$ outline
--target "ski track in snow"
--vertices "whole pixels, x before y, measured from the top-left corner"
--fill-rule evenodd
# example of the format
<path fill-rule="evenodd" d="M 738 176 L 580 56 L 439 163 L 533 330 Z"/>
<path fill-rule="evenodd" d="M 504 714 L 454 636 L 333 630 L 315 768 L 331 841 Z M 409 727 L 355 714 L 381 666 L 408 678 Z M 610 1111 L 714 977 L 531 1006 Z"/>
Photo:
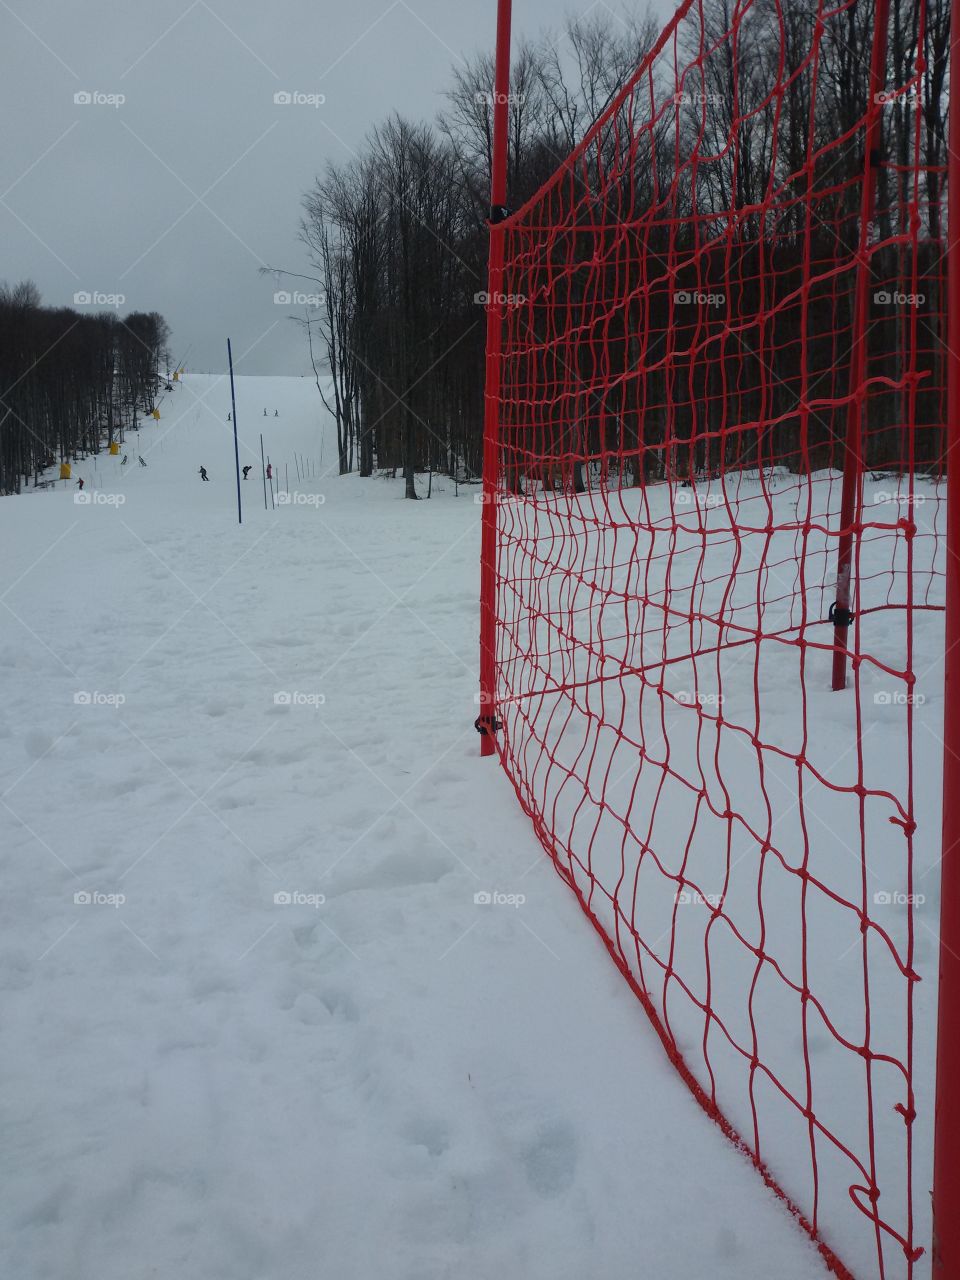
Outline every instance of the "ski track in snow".
<path fill-rule="evenodd" d="M 72 485 L 2 501 L 0 795 L 4 1039 L 4 1274 L 22 1280 L 369 1280 L 681 1278 L 802 1280 L 825 1272 L 789 1215 L 686 1093 L 635 1000 L 544 855 L 496 764 L 478 758 L 475 707 L 479 511 L 471 490 L 437 479 L 430 503 L 403 502 L 401 481 L 328 475 L 295 487 L 326 500 L 264 511 L 258 463 L 261 428 L 281 483 L 295 451 L 319 455 L 317 393 L 309 379 L 240 378 L 241 462 L 253 462 L 243 527 L 236 525 L 228 381 L 193 375 L 164 400 L 161 419 L 125 446 L 133 466 L 105 456 L 76 465 L 90 495 L 124 494 L 124 505 L 74 503 Z M 474 903 L 480 891 L 525 895 L 522 906 Z M 76 894 L 125 895 L 122 904 L 74 902 Z M 327 431 L 323 467 L 335 462 L 335 443 Z"/>

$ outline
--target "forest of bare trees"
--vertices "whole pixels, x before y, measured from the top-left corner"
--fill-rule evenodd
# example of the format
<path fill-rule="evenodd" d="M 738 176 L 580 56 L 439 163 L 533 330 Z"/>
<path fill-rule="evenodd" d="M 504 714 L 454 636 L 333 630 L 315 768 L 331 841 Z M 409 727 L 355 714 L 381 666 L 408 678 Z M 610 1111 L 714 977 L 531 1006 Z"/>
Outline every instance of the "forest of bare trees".
<path fill-rule="evenodd" d="M 85 315 L 71 309 L 45 307 L 34 284 L 26 282 L 13 286 L 0 286 L 0 494 L 19 493 L 24 486 L 38 482 L 42 471 L 56 463 L 86 456 L 119 439 L 155 406 L 160 369 L 167 357 L 168 326 L 160 314 L 133 312 L 122 318 L 113 311 Z"/>
<path fill-rule="evenodd" d="M 507 292 L 517 283 L 538 288 L 507 317 L 508 339 L 523 336 L 532 354 L 504 365 L 506 399 L 522 404 L 532 378 L 567 397 L 535 427 L 516 410 L 512 421 L 519 474 L 528 455 L 636 456 L 632 478 L 718 464 L 715 441 L 731 422 L 779 418 L 768 455 L 796 466 L 834 462 L 847 390 L 874 17 L 874 0 L 843 0 L 832 7 L 803 0 L 707 0 L 694 8 L 640 78 L 634 73 L 658 37 L 657 23 L 602 13 L 514 48 L 509 107 L 509 202 L 517 210 L 546 183 L 553 183 L 508 232 Z M 484 54 L 456 67 L 437 121 L 417 124 L 394 115 L 372 132 L 359 159 L 328 166 L 305 197 L 301 234 L 325 304 L 306 320 L 321 389 L 338 423 L 341 471 L 385 469 L 405 475 L 407 495 L 415 498 L 414 473 L 429 470 L 474 479 L 481 468 L 488 198 L 492 123 L 493 58 Z M 919 424 L 941 421 L 946 107 L 948 0 L 891 0 L 879 155 L 871 157 L 877 199 L 870 265 L 876 298 L 922 289 L 917 318 L 880 305 L 871 313 L 867 343 L 871 368 L 888 365 L 912 323 L 920 384 L 911 413 Z M 882 466 L 901 456 L 902 407 L 890 396 L 869 432 L 868 462 Z M 678 311 L 677 290 L 709 291 L 713 280 L 729 284 L 723 310 Z M 697 456 L 683 462 L 659 449 L 669 415 L 672 444 L 697 435 Z M 791 411 L 811 396 L 813 374 L 826 409 L 812 417 Z M 562 312 L 569 338 L 546 343 L 545 327 Z M 746 435 L 725 445 L 747 461 L 760 444 Z M 754 333 L 757 312 L 776 317 L 770 332 Z M 921 436 L 917 458 L 932 458 L 940 446 Z M 589 139 L 572 166 L 564 162 L 586 133 Z M 655 262 L 670 264 L 656 279 L 649 272 Z M 815 283 L 798 294 L 801 276 Z"/>

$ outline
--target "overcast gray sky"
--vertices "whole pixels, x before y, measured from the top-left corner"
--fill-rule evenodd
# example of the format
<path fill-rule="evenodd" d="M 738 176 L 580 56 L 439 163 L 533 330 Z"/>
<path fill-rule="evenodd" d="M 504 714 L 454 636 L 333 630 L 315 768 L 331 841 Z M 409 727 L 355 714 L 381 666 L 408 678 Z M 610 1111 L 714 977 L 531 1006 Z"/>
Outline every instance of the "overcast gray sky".
<path fill-rule="evenodd" d="M 327 160 L 348 160 L 370 128 L 394 109 L 411 118 L 433 119 L 456 58 L 493 46 L 497 0 L 152 0 L 0 0 L 0 46 L 3 50 L 0 107 L 5 122 L 0 204 L 0 280 L 34 279 L 48 305 L 73 305 L 76 292 L 125 296 L 121 310 L 159 310 L 172 326 L 175 356 L 190 347 L 188 365 L 195 370 L 222 370 L 228 334 L 243 373 L 301 373 L 309 369 L 302 333 L 273 302 L 275 281 L 257 274 L 261 264 L 304 268 L 303 250 L 296 238 L 300 198 Z M 606 5 L 586 0 L 514 0 L 514 39 Z M 323 105 L 274 105 L 276 92 L 324 95 Z M 673 10 L 672 0 L 655 0 L 650 7 L 664 21 Z"/>

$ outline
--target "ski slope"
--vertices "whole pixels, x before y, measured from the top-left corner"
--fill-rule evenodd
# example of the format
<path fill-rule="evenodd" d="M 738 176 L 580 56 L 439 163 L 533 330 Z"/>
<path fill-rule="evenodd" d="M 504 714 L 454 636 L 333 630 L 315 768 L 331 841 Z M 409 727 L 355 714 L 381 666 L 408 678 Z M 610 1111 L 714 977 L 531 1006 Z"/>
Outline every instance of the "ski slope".
<path fill-rule="evenodd" d="M 3 1274 L 21 1280 L 418 1280 L 703 1278 L 806 1280 L 824 1273 L 820 1258 L 761 1180 L 690 1099 L 631 993 L 545 856 L 500 769 L 477 756 L 475 708 L 479 511 L 471 491 L 435 480 L 431 502 L 404 502 L 401 481 L 336 476 L 336 448 L 310 380 L 242 377 L 237 384 L 242 461 L 253 464 L 238 527 L 227 379 L 189 375 L 119 457 L 78 464 L 90 502 L 76 503 L 72 484 L 2 500 L 0 818 L 3 1010 Z M 302 497 L 265 511 L 259 471 L 259 432 L 280 478 Z M 317 478 L 295 484 L 295 454 L 313 458 Z"/>

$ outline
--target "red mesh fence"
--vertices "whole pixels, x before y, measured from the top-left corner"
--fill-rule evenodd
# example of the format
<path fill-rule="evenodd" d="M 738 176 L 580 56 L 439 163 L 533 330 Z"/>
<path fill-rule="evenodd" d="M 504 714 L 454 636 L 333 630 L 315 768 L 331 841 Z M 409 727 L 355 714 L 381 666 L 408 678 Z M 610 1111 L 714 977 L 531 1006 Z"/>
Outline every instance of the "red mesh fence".
<path fill-rule="evenodd" d="M 502 317 L 496 361 L 495 709 L 498 753 L 545 848 L 609 947 L 694 1093 L 787 1200 L 838 1274 L 910 1276 L 928 1238 L 930 1098 L 915 1085 L 914 1034 L 918 951 L 932 955 L 918 878 L 935 864 L 939 847 L 938 664 L 942 658 L 945 267 L 943 236 L 946 152 L 925 65 L 927 5 L 911 11 L 911 45 L 882 3 L 788 6 L 769 0 L 722 7 L 685 4 L 617 99 L 536 196 L 499 226 L 505 266 L 490 275 Z M 830 689 L 838 646 L 847 687 Z"/>

